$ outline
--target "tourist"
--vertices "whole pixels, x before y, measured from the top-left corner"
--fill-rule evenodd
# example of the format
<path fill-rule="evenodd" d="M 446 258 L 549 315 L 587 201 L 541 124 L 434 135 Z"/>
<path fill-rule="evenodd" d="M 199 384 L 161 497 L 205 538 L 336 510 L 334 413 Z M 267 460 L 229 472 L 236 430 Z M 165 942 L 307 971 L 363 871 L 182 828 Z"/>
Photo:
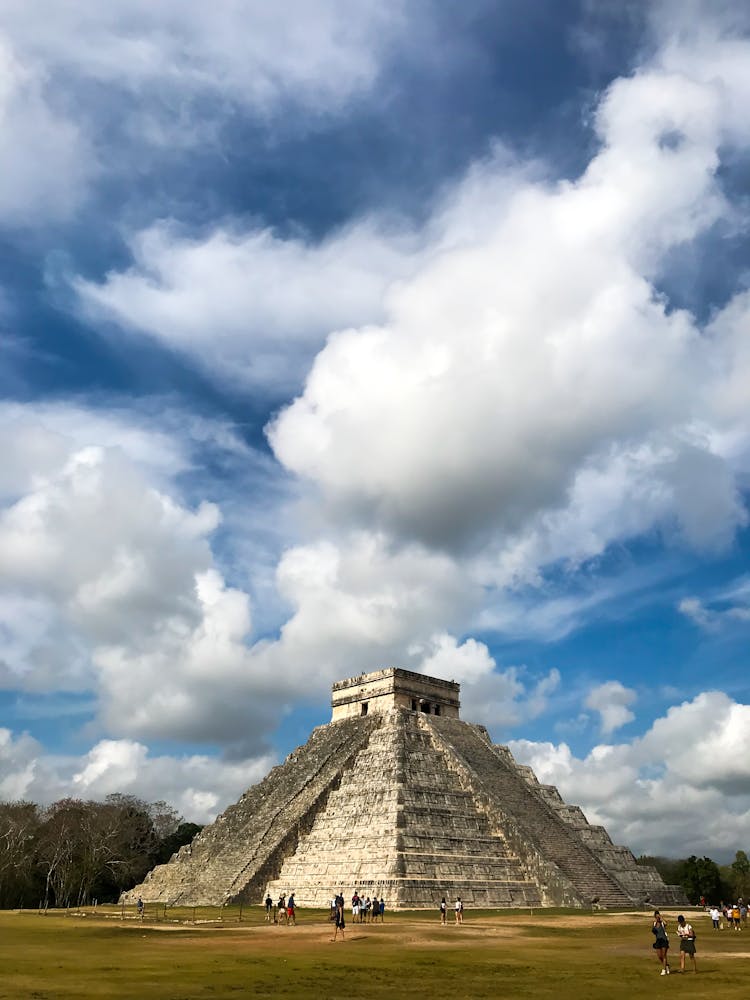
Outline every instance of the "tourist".
<path fill-rule="evenodd" d="M 143 920 L 145 909 L 145 905 L 140 895 L 137 900 L 137 905 L 136 903 L 138 917 Z"/>
<path fill-rule="evenodd" d="M 345 925 L 344 904 L 343 895 L 340 895 L 337 899 L 337 904 L 335 918 L 335 926 L 333 942 L 337 941 L 336 940 L 340 930 L 342 941 L 344 940 Z"/>
<path fill-rule="evenodd" d="M 266 914 L 265 918 L 266 922 L 271 922 L 272 918 L 273 902 L 270 893 L 267 894 L 265 901 L 265 906 Z"/>
<path fill-rule="evenodd" d="M 358 918 L 360 911 L 360 907 L 361 901 L 356 889 L 352 898 L 352 922 L 358 922 Z"/>
<path fill-rule="evenodd" d="M 447 907 L 446 898 L 442 897 L 440 905 L 441 924 L 446 926 L 447 918 Z"/>
<path fill-rule="evenodd" d="M 287 903 L 287 927 L 291 923 L 292 925 L 296 925 L 295 902 L 294 893 L 292 892 L 289 897 Z"/>
<path fill-rule="evenodd" d="M 741 926 L 740 922 L 741 918 L 741 915 L 739 903 L 735 903 L 732 909 L 732 920 L 734 929 L 738 931 L 741 930 Z"/>
<path fill-rule="evenodd" d="M 372 902 L 369 896 L 366 896 L 364 903 L 364 918 L 365 922 L 369 922 L 371 916 Z"/>
<path fill-rule="evenodd" d="M 277 917 L 276 924 L 286 923 L 287 918 L 286 911 L 286 899 L 285 894 L 282 894 L 279 899 L 277 905 Z"/>
<path fill-rule="evenodd" d="M 455 920 L 456 924 L 462 924 L 463 920 L 463 903 L 461 897 L 457 897 L 455 904 Z"/>
<path fill-rule="evenodd" d="M 677 931 L 680 938 L 680 971 L 684 973 L 685 965 L 685 955 L 690 956 L 692 963 L 694 972 L 697 972 L 695 940 L 696 935 L 691 925 L 687 923 L 683 915 L 679 915 L 677 919 Z"/>
<path fill-rule="evenodd" d="M 657 909 L 654 913 L 652 932 L 655 938 L 652 946 L 655 951 L 661 966 L 661 976 L 670 975 L 670 970 L 668 960 L 669 940 L 665 924 L 660 913 Z"/>
<path fill-rule="evenodd" d="M 720 912 L 717 906 L 715 904 L 710 907 L 710 916 L 714 929 L 720 929 Z"/>
<path fill-rule="evenodd" d="M 381 897 L 378 904 L 378 910 L 380 918 L 381 923 L 384 922 L 385 902 L 383 897 Z"/>

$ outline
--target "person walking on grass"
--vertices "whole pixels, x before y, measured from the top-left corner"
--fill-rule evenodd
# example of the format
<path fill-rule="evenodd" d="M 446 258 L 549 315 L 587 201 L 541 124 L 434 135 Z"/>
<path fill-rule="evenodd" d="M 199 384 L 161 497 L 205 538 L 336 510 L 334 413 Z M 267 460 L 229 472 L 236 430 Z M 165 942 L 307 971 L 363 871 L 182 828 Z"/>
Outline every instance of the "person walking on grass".
<path fill-rule="evenodd" d="M 265 901 L 265 909 L 266 913 L 265 918 L 266 922 L 272 922 L 273 901 L 270 893 L 267 893 Z"/>
<path fill-rule="evenodd" d="M 455 918 L 456 924 L 462 924 L 463 920 L 463 903 L 461 897 L 457 897 L 455 904 Z"/>
<path fill-rule="evenodd" d="M 339 897 L 337 901 L 334 936 L 331 942 L 335 942 L 340 931 L 342 940 L 344 940 L 345 926 L 344 906 L 343 897 Z"/>
<path fill-rule="evenodd" d="M 655 938 L 652 946 L 661 965 L 661 976 L 670 975 L 670 970 L 668 960 L 669 940 L 665 924 L 660 913 L 657 909 L 654 913 L 654 918 L 652 928 L 652 932 Z"/>
<path fill-rule="evenodd" d="M 445 926 L 447 921 L 447 905 L 445 897 L 442 897 L 440 904 L 440 911 L 441 925 Z"/>
<path fill-rule="evenodd" d="M 697 973 L 695 939 L 696 935 L 691 925 L 685 919 L 684 915 L 679 915 L 677 919 L 677 931 L 680 938 L 680 971 L 685 972 L 685 954 L 691 957 L 694 972 Z"/>
<path fill-rule="evenodd" d="M 292 891 L 287 901 L 287 926 L 291 925 L 296 925 L 296 907 L 294 894 Z"/>

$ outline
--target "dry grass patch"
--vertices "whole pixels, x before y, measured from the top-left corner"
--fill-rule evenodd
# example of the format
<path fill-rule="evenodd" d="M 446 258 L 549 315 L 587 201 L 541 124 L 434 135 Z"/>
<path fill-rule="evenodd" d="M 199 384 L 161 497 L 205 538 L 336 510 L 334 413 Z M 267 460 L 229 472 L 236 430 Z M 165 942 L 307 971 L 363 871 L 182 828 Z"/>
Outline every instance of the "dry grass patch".
<path fill-rule="evenodd" d="M 331 943 L 332 930 L 324 912 L 302 912 L 297 927 L 267 925 L 260 910 L 253 909 L 242 922 L 171 924 L 75 916 L 0 913 L 0 999 L 99 1000 L 195 1000 L 240 996 L 285 998 L 306 995 L 337 999 L 376 991 L 397 999 L 447 995 L 451 1000 L 505 997 L 565 1000 L 625 1000 L 659 991 L 699 998 L 746 995 L 750 968 L 742 934 L 710 933 L 710 922 L 700 915 L 691 917 L 699 933 L 699 975 L 661 977 L 652 951 L 649 915 L 569 912 L 466 913 L 464 926 L 440 925 L 437 913 L 386 914 L 386 923 L 347 925 L 345 942 Z M 679 965 L 676 946 L 672 966 Z"/>

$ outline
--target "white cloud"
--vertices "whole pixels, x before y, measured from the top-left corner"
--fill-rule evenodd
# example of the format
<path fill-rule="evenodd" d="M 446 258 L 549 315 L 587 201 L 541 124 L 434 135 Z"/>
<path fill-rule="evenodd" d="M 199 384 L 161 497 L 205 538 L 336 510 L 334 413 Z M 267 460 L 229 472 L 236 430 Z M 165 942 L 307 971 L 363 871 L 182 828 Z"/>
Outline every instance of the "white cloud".
<path fill-rule="evenodd" d="M 46 98 L 43 73 L 35 65 L 29 65 L 0 34 L 0 144 L 3 168 L 0 174 L 0 223 L 15 226 L 39 220 L 54 221 L 67 217 L 79 204 L 90 181 L 98 169 L 87 138 L 73 120 Z"/>
<path fill-rule="evenodd" d="M 710 631 L 733 625 L 742 626 L 750 622 L 750 579 L 745 576 L 739 578 L 729 586 L 705 600 L 694 596 L 683 598 L 678 604 L 678 610 L 700 627 Z"/>
<path fill-rule="evenodd" d="M 636 852 L 681 857 L 694 853 L 727 860 L 743 840 L 750 814 L 750 706 L 737 703 L 721 692 L 706 692 L 689 701 L 673 707 L 642 736 L 629 743 L 596 746 L 582 759 L 575 757 L 567 744 L 535 743 L 524 739 L 509 743 L 518 761 L 531 765 L 541 782 L 556 784 L 567 802 L 581 805 L 590 822 L 603 824 L 616 842 L 625 844 Z"/>
<path fill-rule="evenodd" d="M 275 711 L 287 688 L 254 669 L 248 657 L 251 624 L 249 595 L 226 583 L 211 546 L 221 518 L 217 505 L 201 499 L 189 506 L 182 497 L 181 481 L 191 482 L 194 450 L 210 446 L 215 463 L 225 456 L 252 465 L 257 493 L 256 511 L 245 508 L 244 520 L 251 523 L 256 512 L 261 525 L 270 516 L 262 506 L 275 502 L 273 516 L 278 518 L 278 490 L 269 478 L 267 495 L 263 493 L 264 477 L 250 450 L 236 441 L 228 429 L 203 421 L 181 420 L 177 412 L 162 411 L 156 425 L 146 416 L 95 413 L 62 405 L 30 409 L 19 405 L 3 407 L 2 439 L 6 458 L 0 478 L 0 682 L 6 689 L 91 691 L 96 700 L 96 725 L 113 735 L 213 741 L 224 745 L 244 743 L 248 752 L 256 752 L 275 725 Z M 253 527 L 241 539 L 266 562 L 269 556 L 253 540 Z M 272 530 L 266 543 L 272 547 L 277 539 Z"/>
<path fill-rule="evenodd" d="M 357 96 L 371 92 L 390 50 L 404 33 L 407 20 L 402 0 L 348 4 L 335 0 L 319 0 L 314 5 L 298 0 L 271 6 L 261 0 L 233 0 L 209 7 L 197 0 L 116 0 L 101 4 L 40 0 L 32 6 L 22 0 L 3 0 L 0 33 L 0 147 L 3 151 L 3 170 L 0 179 L 0 222 L 15 225 L 37 224 L 66 218 L 81 205 L 93 180 L 104 174 L 121 171 L 125 163 L 142 172 L 152 153 L 216 141 L 222 126 L 238 109 L 267 125 L 282 111 L 278 121 L 285 122 L 291 109 L 303 109 L 314 116 L 340 112 Z"/>
<path fill-rule="evenodd" d="M 46 753 L 39 743 L 26 734 L 15 735 L 8 729 L 0 728 L 0 800 L 27 799 L 45 805 L 64 797 L 100 800 L 110 793 L 134 794 L 148 801 L 164 800 L 170 803 L 189 821 L 201 823 L 211 822 L 221 810 L 237 799 L 244 790 L 262 778 L 274 761 L 267 756 L 235 761 L 226 761 L 205 755 L 153 756 L 143 744 L 130 740 L 101 740 L 81 757 L 61 756 Z"/>
<path fill-rule="evenodd" d="M 79 0 L 61 6 L 53 0 L 39 0 L 32 11 L 23 0 L 3 0 L 3 26 L 22 49 L 52 68 L 78 75 L 84 80 L 116 85 L 142 95 L 147 88 L 160 88 L 166 103 L 169 93 L 197 94 L 206 93 L 266 111 L 288 98 L 315 109 L 338 108 L 358 91 L 371 86 L 379 71 L 381 54 L 403 27 L 403 3 L 399 0 L 359 3 L 354 7 L 339 0 L 318 0 L 313 7 L 302 0 L 288 0 L 282 5 L 270 6 L 261 0 L 233 0 L 209 7 L 195 0 L 163 0 L 158 5 L 145 0 L 131 0 L 92 5 Z"/>
<path fill-rule="evenodd" d="M 738 494 L 737 473 L 747 470 L 750 433 L 740 388 L 750 377 L 747 354 L 737 329 L 748 313 L 745 301 L 735 301 L 704 333 L 687 312 L 669 310 L 650 283 L 670 248 L 695 237 L 727 210 L 715 178 L 722 140 L 747 141 L 747 135 L 727 113 L 726 91 L 744 91 L 744 79 L 722 76 L 721 45 L 716 43 L 712 79 L 700 80 L 655 66 L 612 84 L 596 114 L 603 147 L 577 182 L 546 185 L 518 177 L 499 201 L 486 197 L 481 228 L 472 234 L 467 226 L 389 295 L 386 323 L 333 334 L 315 362 L 302 394 L 268 429 L 277 457 L 291 470 L 311 481 L 334 513 L 372 522 L 395 536 L 453 548 L 468 544 L 494 545 L 500 575 L 528 577 L 552 559 L 596 556 L 613 540 L 676 523 L 689 544 L 707 548 L 724 546 L 747 517 Z M 471 185 L 494 189 L 497 165 L 491 161 L 472 173 Z M 456 211 L 444 214 L 456 226 Z"/>
<path fill-rule="evenodd" d="M 618 681 L 608 681 L 597 685 L 589 692 L 584 701 L 585 707 L 597 712 L 600 718 L 600 726 L 602 734 L 610 734 L 635 719 L 635 715 L 630 709 L 637 699 L 636 692 L 627 688 Z"/>
<path fill-rule="evenodd" d="M 371 221 L 362 221 L 313 244 L 300 237 L 283 239 L 266 228 L 243 233 L 220 228 L 203 238 L 191 238 L 174 225 L 159 223 L 133 237 L 130 246 L 135 261 L 128 271 L 109 273 L 101 284 L 79 280 L 74 285 L 89 318 L 115 321 L 124 328 L 149 333 L 169 346 L 187 354 L 223 380 L 272 392 L 297 391 L 312 359 L 331 330 L 383 319 L 384 294 L 391 283 L 414 270 L 415 238 L 405 232 L 383 231 Z"/>

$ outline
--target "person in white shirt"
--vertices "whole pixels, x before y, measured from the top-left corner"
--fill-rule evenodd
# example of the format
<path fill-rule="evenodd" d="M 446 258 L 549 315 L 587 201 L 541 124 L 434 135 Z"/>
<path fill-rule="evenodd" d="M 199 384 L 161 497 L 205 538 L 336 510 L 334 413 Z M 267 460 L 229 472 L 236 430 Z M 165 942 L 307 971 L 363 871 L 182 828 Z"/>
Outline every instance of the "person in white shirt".
<path fill-rule="evenodd" d="M 720 917 L 721 915 L 717 905 L 712 905 L 709 912 L 713 925 L 713 929 L 720 929 Z"/>
<path fill-rule="evenodd" d="M 677 919 L 677 932 L 680 937 L 680 971 L 685 972 L 685 955 L 690 955 L 693 966 L 693 971 L 697 972 L 695 941 L 695 933 L 691 925 L 687 923 L 684 916 L 680 915 Z"/>

